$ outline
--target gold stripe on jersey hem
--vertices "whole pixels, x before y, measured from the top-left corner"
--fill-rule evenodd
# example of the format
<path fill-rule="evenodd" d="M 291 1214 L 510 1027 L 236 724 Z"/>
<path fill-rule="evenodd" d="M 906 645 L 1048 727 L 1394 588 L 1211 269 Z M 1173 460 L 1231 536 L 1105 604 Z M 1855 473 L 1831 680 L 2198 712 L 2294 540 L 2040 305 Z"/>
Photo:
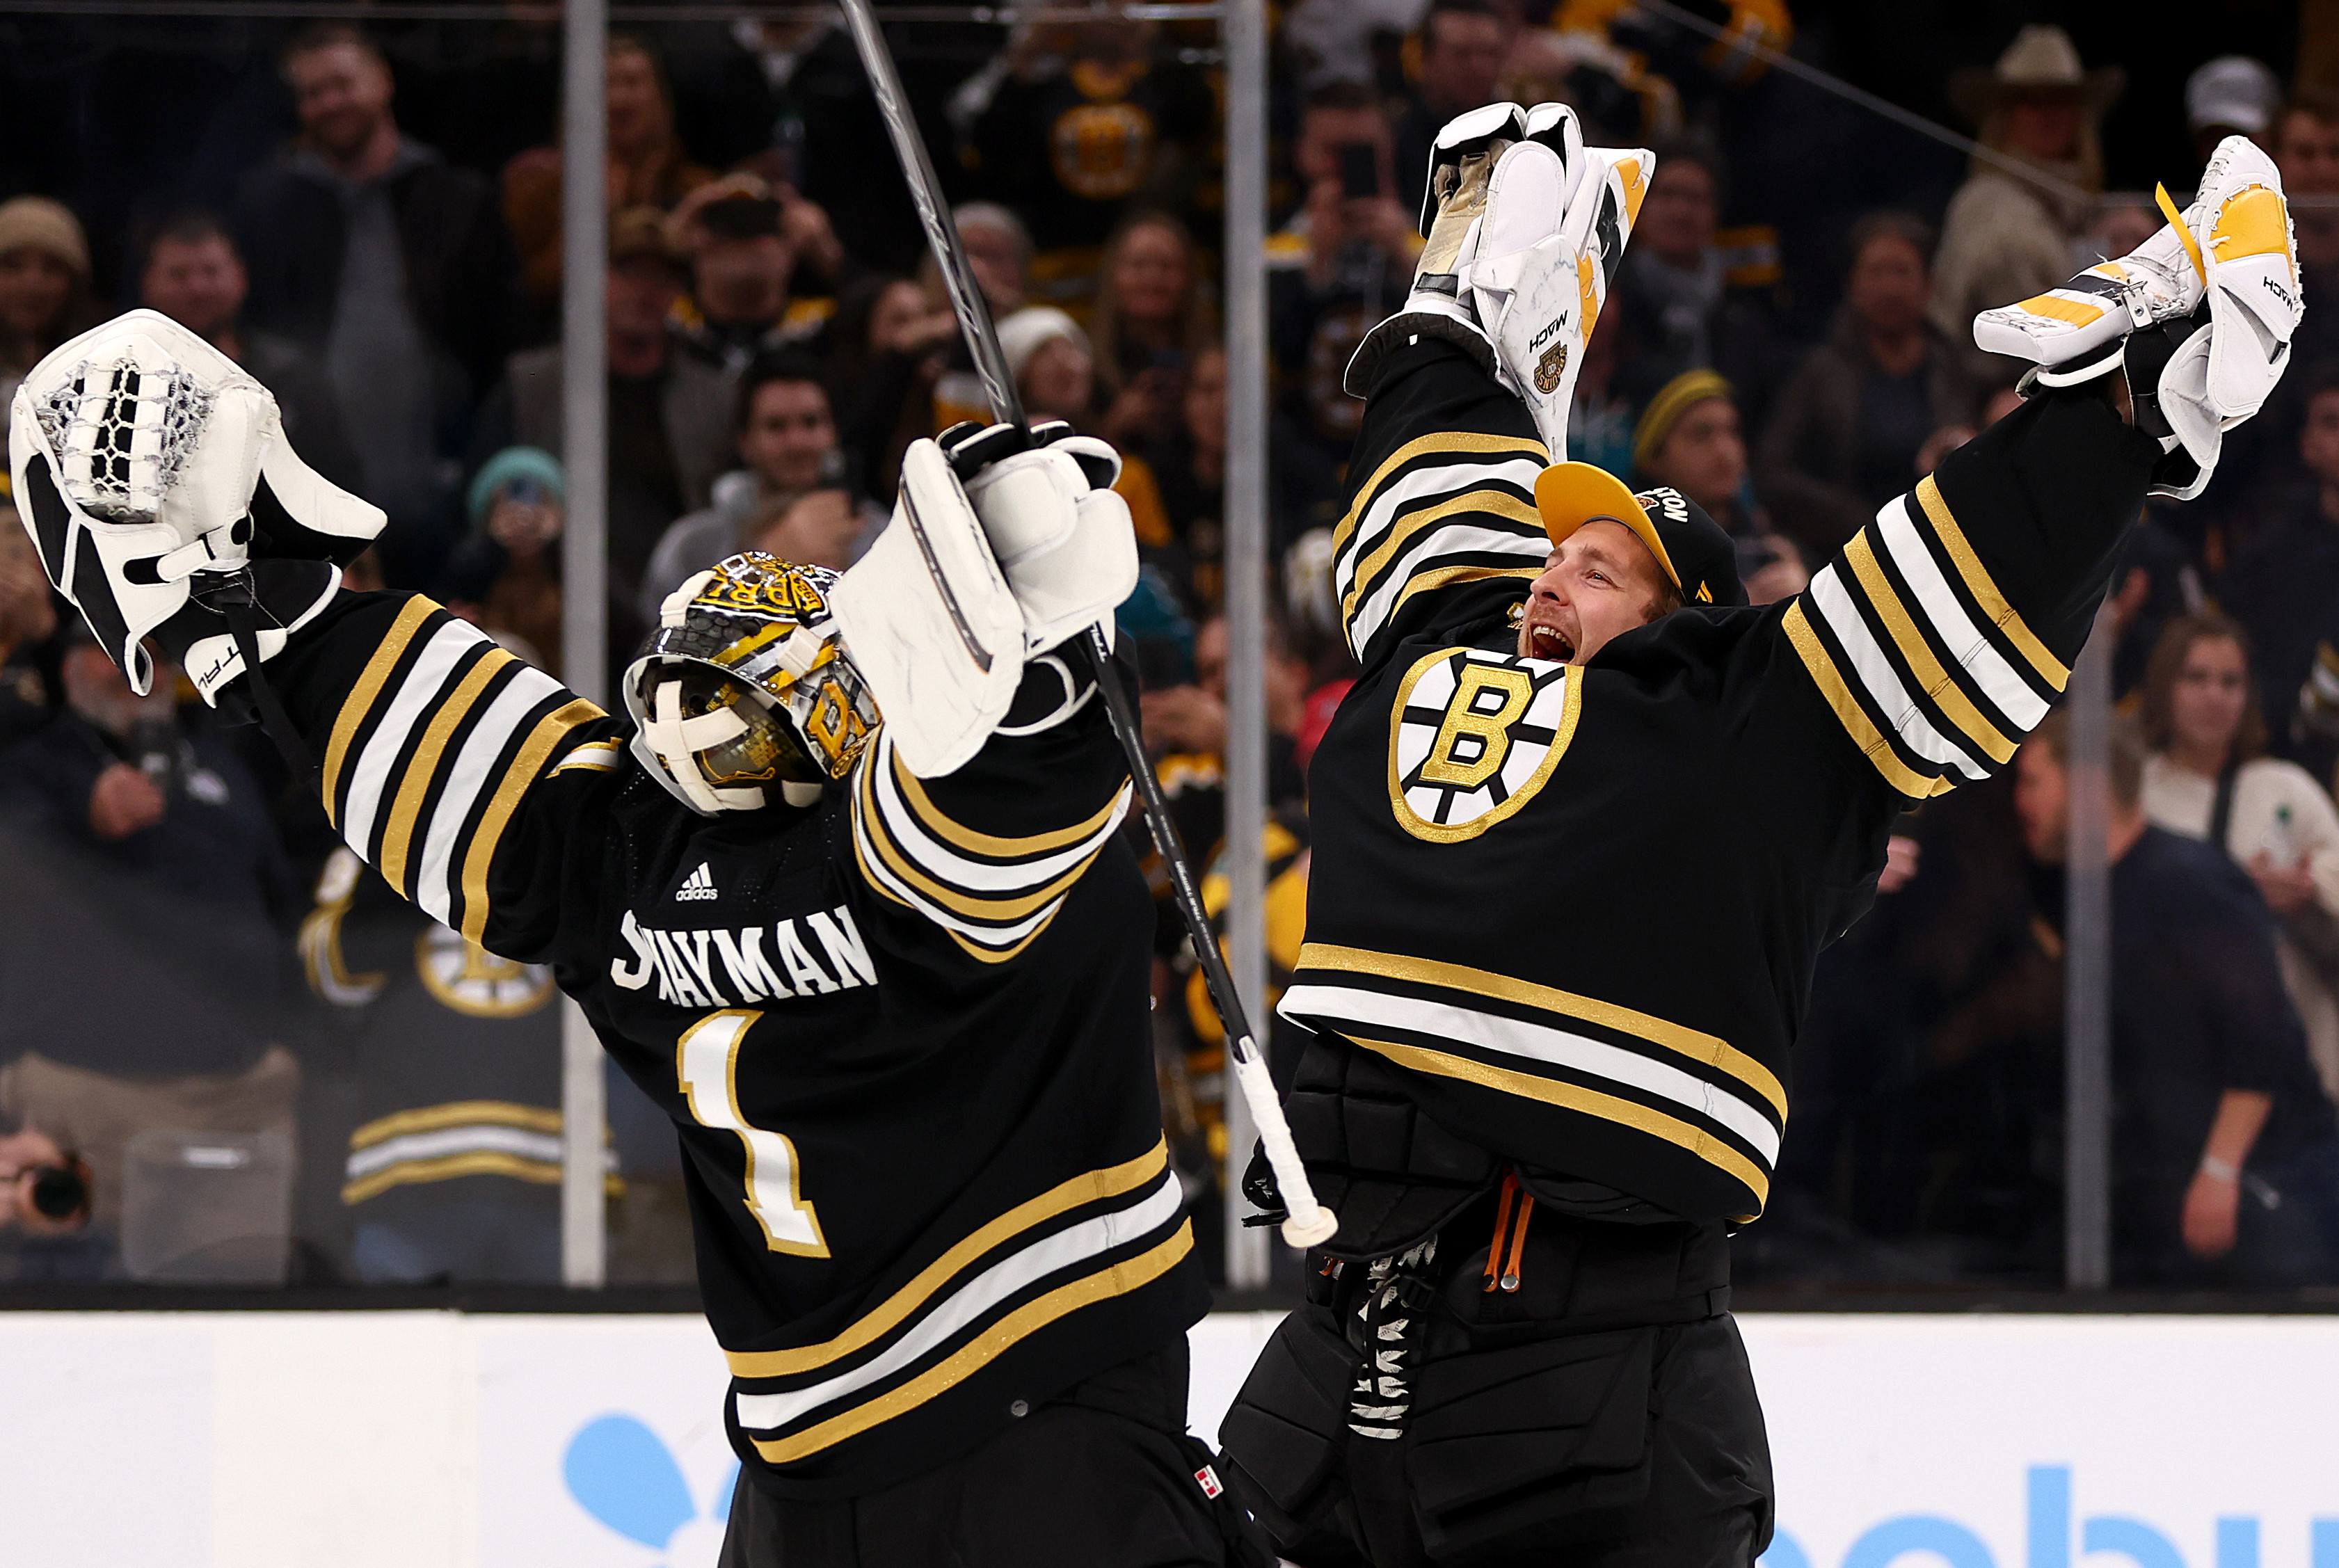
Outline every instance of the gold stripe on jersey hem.
<path fill-rule="evenodd" d="M 558 1185 L 563 1178 L 559 1162 L 532 1159 L 501 1151 L 474 1151 L 432 1159 L 397 1163 L 344 1186 L 340 1198 L 345 1206 L 357 1205 L 393 1187 L 437 1182 L 473 1175 L 503 1176 L 542 1185 Z"/>
<path fill-rule="evenodd" d="M 1343 620 L 1353 621 L 1360 603 L 1379 583 L 1388 567 L 1412 538 L 1449 518 L 1461 513 L 1487 513 L 1532 528 L 1538 541 L 1544 537 L 1541 516 L 1533 503 L 1498 489 L 1479 488 L 1447 498 L 1433 505 L 1405 514 L 1357 563 L 1342 606 Z"/>
<path fill-rule="evenodd" d="M 330 736 L 321 767 L 321 793 L 324 808 L 332 825 L 340 826 L 340 815 L 337 796 L 341 770 L 359 728 L 371 711 L 385 684 L 425 620 L 441 606 L 418 594 L 407 600 L 341 705 Z"/>
<path fill-rule="evenodd" d="M 491 1125 L 510 1127 L 558 1136 L 563 1129 L 561 1111 L 514 1102 L 477 1100 L 453 1102 L 395 1113 L 364 1124 L 350 1135 L 350 1149 L 354 1152 L 392 1138 L 461 1126 Z"/>
<path fill-rule="evenodd" d="M 869 838 L 888 867 L 918 892 L 950 912 L 967 919 L 1012 922 L 1034 913 L 1051 902 L 1061 899 L 1088 869 L 1103 846 L 1101 843 L 1073 865 L 1029 893 L 1002 898 L 963 892 L 939 882 L 914 865 L 895 842 L 882 819 L 882 806 L 873 798 L 864 808 L 864 820 L 872 830 Z M 874 791 L 864 777 L 864 788 Z"/>
<path fill-rule="evenodd" d="M 1952 515 L 1932 475 L 1920 479 L 1913 494 L 1962 579 L 1991 623 L 2000 630 L 2033 669 L 2058 693 L 2067 686 L 2071 671 L 2047 648 L 2003 597 Z"/>
<path fill-rule="evenodd" d="M 389 814 L 377 864 L 384 879 L 401 891 L 407 891 L 407 860 L 421 804 L 453 733 L 476 705 L 483 690 L 505 666 L 519 663 L 509 653 L 490 644 L 433 715 L 417 747 L 407 761 Z"/>
<path fill-rule="evenodd" d="M 832 1446 L 934 1398 L 977 1372 L 1025 1338 L 1081 1307 L 1136 1291 L 1165 1275 L 1192 1250 L 1191 1220 L 1180 1220 L 1175 1233 L 1147 1251 L 1048 1292 L 1003 1317 L 952 1356 L 889 1393 L 783 1439 L 753 1442 L 765 1461 L 775 1464 L 792 1462 Z"/>
<path fill-rule="evenodd" d="M 909 772 L 895 748 L 886 748 L 895 779 L 916 818 L 939 838 L 981 857 L 1011 860 L 1033 856 L 1069 847 L 1101 831 L 1121 805 L 1132 786 L 1125 781 L 1099 811 L 1082 822 L 1063 828 L 1026 836 L 992 835 L 967 827 L 947 815 L 932 801 L 921 781 Z"/>
<path fill-rule="evenodd" d="M 1770 1102 L 1782 1124 L 1789 1111 L 1784 1086 L 1763 1063 L 1717 1037 L 1623 1006 L 1489 971 L 1446 962 L 1309 942 L 1302 946 L 1294 971 L 1320 969 L 1406 981 L 1528 1007 L 1560 1017 L 1597 1025 L 1663 1048 L 1726 1073 Z"/>
<path fill-rule="evenodd" d="M 1753 1194 L 1758 1207 L 1767 1204 L 1769 1178 L 1760 1166 L 1732 1145 L 1678 1119 L 1633 1101 L 1560 1080 L 1495 1067 L 1463 1056 L 1349 1034 L 1345 1037 L 1403 1066 L 1569 1109 L 1635 1129 L 1682 1148 L 1741 1182 Z M 1736 1217 L 1742 1223 L 1757 1216 Z"/>
<path fill-rule="evenodd" d="M 1877 559 L 1865 528 L 1846 545 L 1844 553 L 1870 603 L 1886 626 L 1924 695 L 1931 698 L 1974 745 L 1999 764 L 2011 761 L 2018 744 L 2006 738 L 1985 716 L 1951 674 L 1943 666 Z"/>
<path fill-rule="evenodd" d="M 596 705 L 577 697 L 539 721 L 512 759 L 465 850 L 461 873 L 463 902 L 462 935 L 482 945 L 489 908 L 487 881 L 493 856 L 508 821 L 550 754 L 574 728 L 607 716 Z"/>
<path fill-rule="evenodd" d="M 1377 468 L 1333 532 L 1335 560 L 1347 547 L 1363 515 L 1384 483 L 1394 472 L 1418 458 L 1434 454 L 1478 454 L 1510 453 L 1549 464 L 1549 448 L 1533 437 L 1494 435 L 1475 432 L 1450 431 L 1423 436 L 1405 444 Z"/>
<path fill-rule="evenodd" d="M 1928 777 L 1905 764 L 1847 685 L 1823 644 L 1810 626 L 1800 600 L 1791 606 L 1782 619 L 1783 628 L 1821 693 L 1852 741 L 1889 784 L 1904 794 L 1920 800 L 1948 792 L 1955 784 L 1945 776 Z"/>
<path fill-rule="evenodd" d="M 868 1346 L 901 1325 L 952 1277 L 1006 1241 L 1073 1208 L 1132 1192 L 1160 1177 L 1167 1168 L 1166 1138 L 1141 1155 L 1118 1165 L 1081 1173 L 1001 1215 L 948 1249 L 877 1307 L 857 1319 L 842 1333 L 822 1344 L 773 1351 L 725 1351 L 732 1376 L 748 1379 L 778 1377 L 815 1370 Z"/>

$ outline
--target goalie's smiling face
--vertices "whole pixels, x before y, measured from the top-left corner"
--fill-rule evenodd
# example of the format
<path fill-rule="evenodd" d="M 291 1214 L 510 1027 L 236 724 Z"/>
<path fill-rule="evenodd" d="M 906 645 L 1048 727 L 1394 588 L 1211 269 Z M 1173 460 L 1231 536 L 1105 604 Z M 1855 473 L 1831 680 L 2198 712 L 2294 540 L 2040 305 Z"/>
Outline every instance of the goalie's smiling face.
<path fill-rule="evenodd" d="M 1646 545 L 1624 525 L 1598 519 L 1583 525 L 1549 553 L 1543 572 L 1534 582 L 1518 626 L 1519 656 L 1584 665 L 1612 638 L 1645 623 L 1662 599 L 1661 567 Z"/>

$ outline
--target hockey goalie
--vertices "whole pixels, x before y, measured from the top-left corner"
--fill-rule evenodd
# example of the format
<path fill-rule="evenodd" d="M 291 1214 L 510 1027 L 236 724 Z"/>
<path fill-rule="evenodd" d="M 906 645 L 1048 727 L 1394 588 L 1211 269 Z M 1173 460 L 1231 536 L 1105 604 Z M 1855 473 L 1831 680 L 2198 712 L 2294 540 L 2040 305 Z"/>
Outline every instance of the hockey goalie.
<path fill-rule="evenodd" d="M 896 516 L 866 558 L 844 575 L 735 555 L 676 590 L 623 681 L 624 719 L 604 714 L 421 596 L 342 591 L 339 571 L 381 528 L 382 514 L 319 478 L 288 447 L 271 397 L 216 350 L 158 314 L 134 311 L 62 346 L 27 377 L 11 411 L 16 493 L 48 572 L 142 693 L 153 679 L 153 645 L 182 662 L 207 702 L 256 712 L 309 774 L 340 835 L 408 899 L 498 955 L 551 966 L 619 1065 L 681 1129 L 705 1307 L 734 1376 L 724 1415 L 743 1467 L 724 1563 L 1219 1564 L 1263 1560 L 1186 1420 L 1186 1329 L 1209 1304 L 1158 1108 L 1147 1015 L 1151 897 L 1120 832 L 1131 786 L 1086 663 L 1057 650 L 1102 620 L 1134 584 L 1136 550 L 1110 449 L 1058 425 L 1021 433 L 965 427 L 910 449 Z"/>

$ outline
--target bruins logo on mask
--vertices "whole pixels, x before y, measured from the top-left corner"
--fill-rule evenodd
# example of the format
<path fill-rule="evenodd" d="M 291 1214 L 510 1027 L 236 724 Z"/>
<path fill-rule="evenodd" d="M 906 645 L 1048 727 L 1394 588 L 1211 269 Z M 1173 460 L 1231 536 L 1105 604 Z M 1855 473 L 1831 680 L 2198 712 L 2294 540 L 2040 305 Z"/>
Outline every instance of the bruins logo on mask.
<path fill-rule="evenodd" d="M 1392 717 L 1388 776 L 1391 804 L 1398 823 L 1413 837 L 1449 843 L 1476 837 L 1515 813 L 1544 785 L 1573 738 L 1581 705 L 1580 671 L 1564 665 L 1458 647 L 1430 654 L 1413 666 L 1402 681 Z"/>
<path fill-rule="evenodd" d="M 1554 342 L 1539 358 L 1535 372 L 1534 382 L 1538 392 L 1547 396 L 1554 392 L 1560 385 L 1568 359 L 1568 346 L 1564 339 Z"/>

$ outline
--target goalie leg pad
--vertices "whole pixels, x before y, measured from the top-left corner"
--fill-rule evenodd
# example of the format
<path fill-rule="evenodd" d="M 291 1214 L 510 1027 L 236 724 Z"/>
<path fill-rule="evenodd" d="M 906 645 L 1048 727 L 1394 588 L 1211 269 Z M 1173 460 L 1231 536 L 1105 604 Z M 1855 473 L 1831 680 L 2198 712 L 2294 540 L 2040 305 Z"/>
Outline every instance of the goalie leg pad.
<path fill-rule="evenodd" d="M 842 576 L 831 594 L 831 606 L 854 665 L 868 685 L 903 764 L 920 778 L 947 774 L 969 760 L 1004 718 L 1021 682 L 1025 644 L 1024 616 L 992 553 L 980 519 L 948 461 L 933 440 L 919 440 L 903 456 L 900 498 L 892 521 L 860 561 Z"/>

